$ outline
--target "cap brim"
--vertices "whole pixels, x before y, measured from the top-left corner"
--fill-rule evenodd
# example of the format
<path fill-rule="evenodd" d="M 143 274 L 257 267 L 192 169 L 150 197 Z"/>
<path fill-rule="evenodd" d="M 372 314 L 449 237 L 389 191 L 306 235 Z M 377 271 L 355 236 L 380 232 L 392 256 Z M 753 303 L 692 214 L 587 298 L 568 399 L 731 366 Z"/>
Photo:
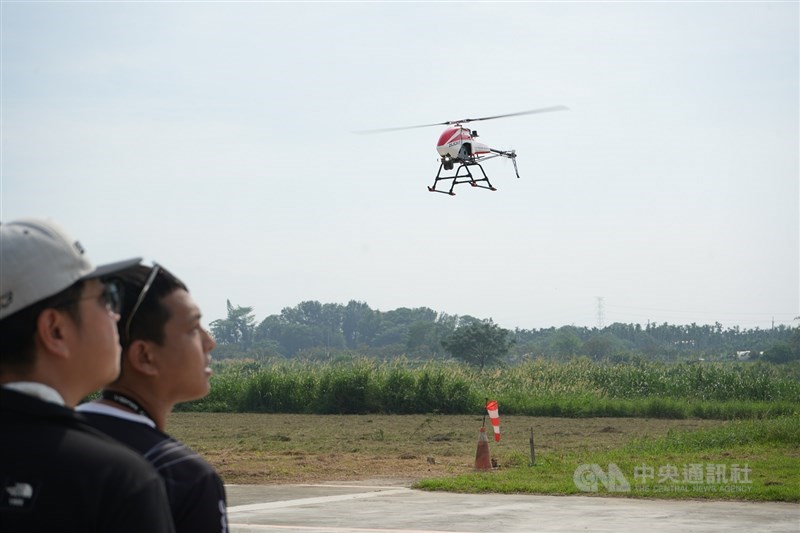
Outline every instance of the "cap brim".
<path fill-rule="evenodd" d="M 83 280 L 93 279 L 108 276 L 128 269 L 141 263 L 142 258 L 133 258 L 131 259 L 125 260 L 104 265 L 99 266 L 92 272 L 80 278 Z"/>

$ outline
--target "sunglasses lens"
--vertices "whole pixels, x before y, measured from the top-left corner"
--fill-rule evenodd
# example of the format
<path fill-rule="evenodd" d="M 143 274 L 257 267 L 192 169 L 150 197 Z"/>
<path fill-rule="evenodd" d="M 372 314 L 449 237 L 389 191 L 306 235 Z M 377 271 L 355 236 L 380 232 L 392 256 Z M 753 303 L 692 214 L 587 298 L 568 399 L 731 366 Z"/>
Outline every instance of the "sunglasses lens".
<path fill-rule="evenodd" d="M 119 285 L 115 282 L 106 282 L 102 295 L 105 305 L 109 310 L 119 315 L 121 308 L 121 298 Z"/>

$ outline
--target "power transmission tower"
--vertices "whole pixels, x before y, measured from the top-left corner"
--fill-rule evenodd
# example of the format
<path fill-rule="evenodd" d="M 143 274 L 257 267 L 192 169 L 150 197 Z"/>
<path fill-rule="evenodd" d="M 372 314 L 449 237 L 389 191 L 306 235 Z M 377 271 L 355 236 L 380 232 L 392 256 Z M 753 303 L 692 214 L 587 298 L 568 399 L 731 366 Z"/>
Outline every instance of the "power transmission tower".
<path fill-rule="evenodd" d="M 596 297 L 597 303 L 597 329 L 603 329 L 604 325 L 604 297 Z"/>

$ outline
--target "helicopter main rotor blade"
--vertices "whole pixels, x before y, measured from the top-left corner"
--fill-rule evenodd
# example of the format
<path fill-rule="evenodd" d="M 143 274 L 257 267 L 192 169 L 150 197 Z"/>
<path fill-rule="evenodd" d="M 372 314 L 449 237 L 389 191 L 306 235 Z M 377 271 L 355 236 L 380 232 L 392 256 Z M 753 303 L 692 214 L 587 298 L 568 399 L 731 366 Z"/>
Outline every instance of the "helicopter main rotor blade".
<path fill-rule="evenodd" d="M 477 118 L 470 118 L 459 120 L 448 121 L 437 123 L 421 125 L 364 130 L 355 131 L 356 134 L 370 134 L 420 128 L 438 126 L 443 126 L 461 124 L 477 121 L 488 120 L 507 117 L 523 115 L 534 114 L 564 110 L 568 110 L 569 108 L 560 104 L 559 106 L 548 107 L 513 113 Z"/>
<path fill-rule="evenodd" d="M 399 127 L 394 127 L 377 129 L 363 130 L 354 131 L 354 133 L 359 134 L 369 134 L 386 132 L 404 130 L 420 128 L 436 126 L 450 125 L 454 123 L 448 122 L 438 123 L 430 124 L 409 126 Z"/>
<path fill-rule="evenodd" d="M 475 121 L 489 120 L 494 119 L 515 116 L 551 112 L 564 110 L 568 110 L 569 108 L 562 105 L 542 108 L 519 112 L 499 115 L 476 118 L 469 118 L 461 120 L 447 122 L 448 125 L 467 123 Z"/>

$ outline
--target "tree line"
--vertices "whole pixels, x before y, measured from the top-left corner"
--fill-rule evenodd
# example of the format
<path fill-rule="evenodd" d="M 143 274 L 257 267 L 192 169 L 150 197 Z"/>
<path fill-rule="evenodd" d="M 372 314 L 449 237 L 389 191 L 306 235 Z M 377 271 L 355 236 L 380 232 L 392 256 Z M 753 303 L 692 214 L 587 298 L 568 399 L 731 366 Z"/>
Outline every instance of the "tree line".
<path fill-rule="evenodd" d="M 402 356 L 414 359 L 443 359 L 455 357 L 479 366 L 499 361 L 512 363 L 534 358 L 564 360 L 584 356 L 597 360 L 625 361 L 641 357 L 654 360 L 675 361 L 702 358 L 714 359 L 759 358 L 776 363 L 800 360 L 800 327 L 791 328 L 782 325 L 769 329 L 724 328 L 718 322 L 712 325 L 632 324 L 615 323 L 603 328 L 568 326 L 534 329 L 504 329 L 487 319 L 437 312 L 427 307 L 394 309 L 389 311 L 374 310 L 365 302 L 352 300 L 345 305 L 307 300 L 256 323 L 253 308 L 227 303 L 227 317 L 211 322 L 210 327 L 218 345 L 213 355 L 218 358 L 262 358 L 274 357 L 328 360 L 335 357 L 356 355 L 386 359 Z"/>

